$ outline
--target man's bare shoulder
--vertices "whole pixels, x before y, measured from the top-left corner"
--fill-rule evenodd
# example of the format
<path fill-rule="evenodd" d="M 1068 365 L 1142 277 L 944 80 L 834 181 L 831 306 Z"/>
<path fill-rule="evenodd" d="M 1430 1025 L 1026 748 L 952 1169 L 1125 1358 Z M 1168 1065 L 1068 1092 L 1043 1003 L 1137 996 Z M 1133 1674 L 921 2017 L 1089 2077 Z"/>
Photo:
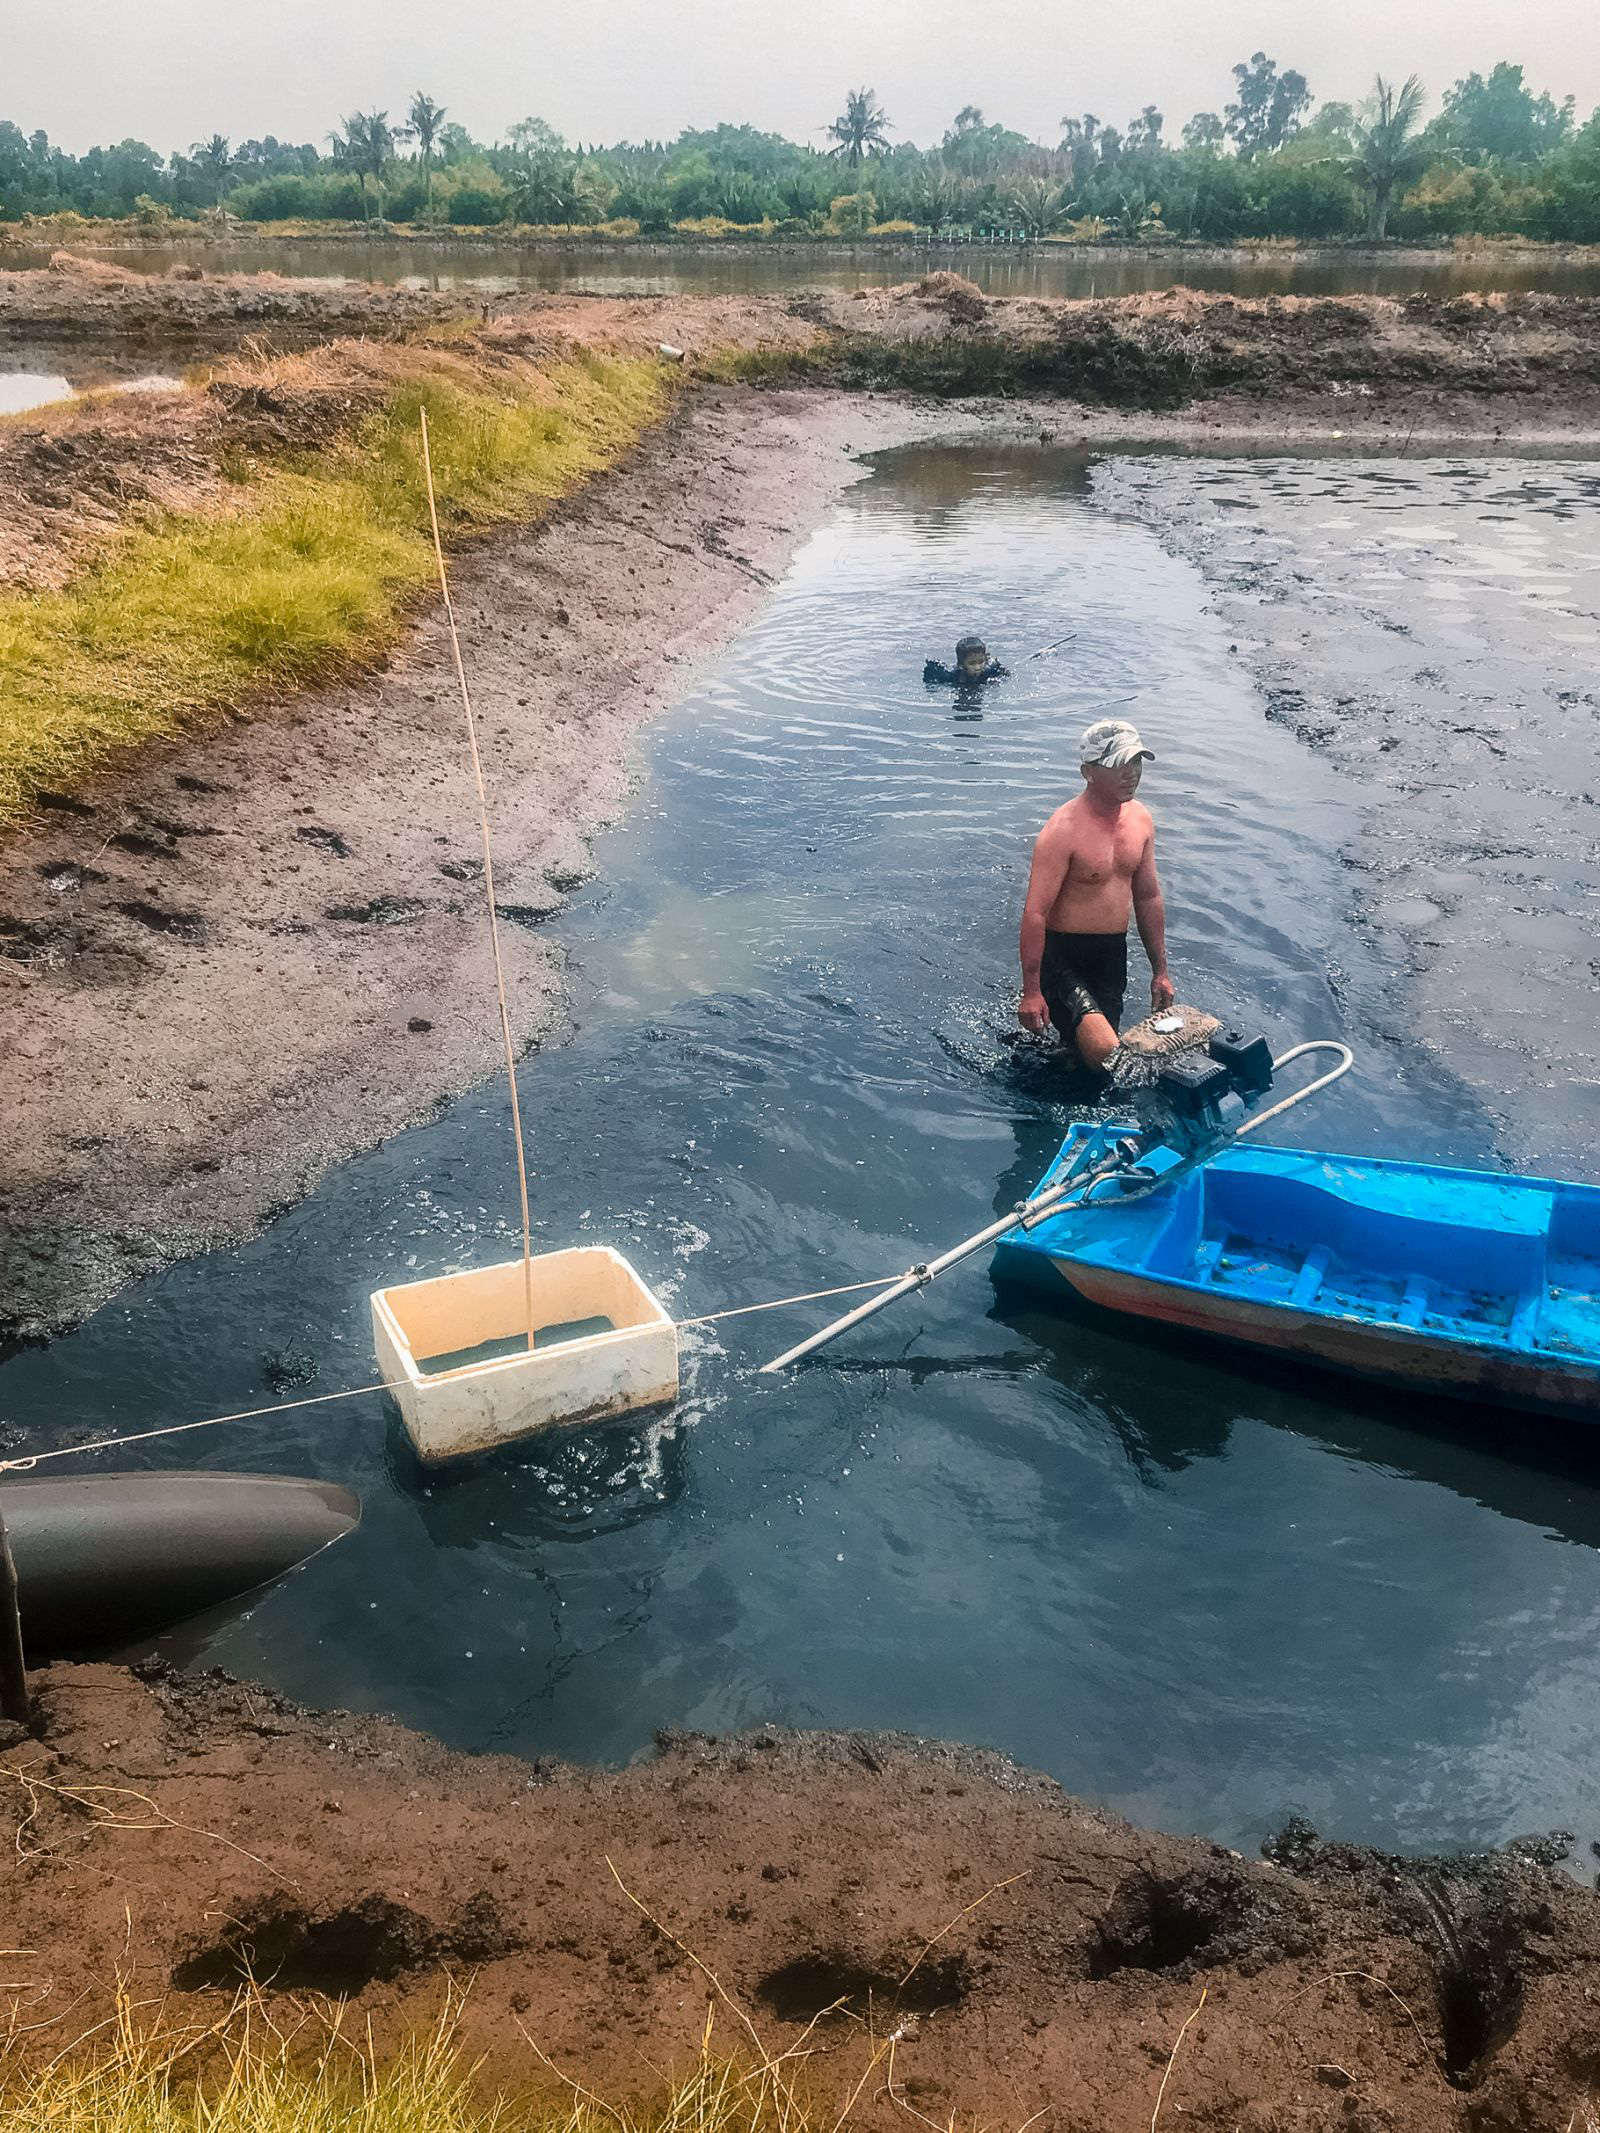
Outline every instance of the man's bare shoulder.
<path fill-rule="evenodd" d="M 1153 815 L 1148 807 L 1136 800 L 1125 803 L 1125 812 L 1133 827 L 1146 836 L 1153 835 L 1155 827 Z"/>
<path fill-rule="evenodd" d="M 1050 816 L 1039 833 L 1037 844 L 1044 847 L 1066 840 L 1070 841 L 1081 813 L 1081 796 L 1065 803 Z"/>

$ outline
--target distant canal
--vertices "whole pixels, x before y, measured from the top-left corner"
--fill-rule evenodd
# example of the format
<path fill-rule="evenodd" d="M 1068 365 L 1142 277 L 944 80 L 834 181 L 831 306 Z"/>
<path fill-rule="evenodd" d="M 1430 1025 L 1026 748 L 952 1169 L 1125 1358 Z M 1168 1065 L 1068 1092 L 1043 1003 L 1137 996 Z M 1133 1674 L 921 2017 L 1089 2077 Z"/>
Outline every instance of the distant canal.
<path fill-rule="evenodd" d="M 1600 261 L 1527 252 L 1473 257 L 1447 252 L 1349 253 L 1288 248 L 1124 256 L 1057 244 L 1012 247 L 942 246 L 897 250 L 736 245 L 690 249 L 670 244 L 569 248 L 347 240 L 242 238 L 228 244 L 189 248 L 168 244 L 107 248 L 98 256 L 131 270 L 159 274 L 189 257 L 217 272 L 256 273 L 495 291 L 550 290 L 618 295 L 786 293 L 805 288 L 855 289 L 905 281 L 934 267 L 953 268 L 996 296 L 1117 297 L 1181 285 L 1242 295 L 1457 294 L 1483 289 L 1600 295 Z M 53 246 L 7 246 L 0 267 L 46 266 Z"/>

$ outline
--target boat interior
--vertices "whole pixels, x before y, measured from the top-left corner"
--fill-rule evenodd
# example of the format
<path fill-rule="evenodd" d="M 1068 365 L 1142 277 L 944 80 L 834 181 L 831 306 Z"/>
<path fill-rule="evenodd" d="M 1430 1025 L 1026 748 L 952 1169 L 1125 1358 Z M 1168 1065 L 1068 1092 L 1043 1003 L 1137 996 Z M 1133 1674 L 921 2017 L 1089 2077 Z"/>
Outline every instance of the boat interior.
<path fill-rule="evenodd" d="M 1527 1352 L 1591 1356 L 1600 1355 L 1600 1189 L 1263 1148 L 1236 1148 L 1150 1197 L 1118 1206 L 1108 1223 L 1097 1209 L 1069 1212 L 1039 1225 L 1033 1236 L 1044 1250 L 1262 1303 L 1414 1329 L 1454 1341 L 1485 1341 Z"/>

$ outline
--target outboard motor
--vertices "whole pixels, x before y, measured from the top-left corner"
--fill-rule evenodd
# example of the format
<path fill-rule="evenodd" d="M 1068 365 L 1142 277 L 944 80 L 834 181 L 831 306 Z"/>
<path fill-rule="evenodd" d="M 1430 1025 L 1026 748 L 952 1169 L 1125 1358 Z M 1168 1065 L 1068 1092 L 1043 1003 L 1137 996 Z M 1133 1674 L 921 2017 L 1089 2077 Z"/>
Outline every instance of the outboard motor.
<path fill-rule="evenodd" d="M 1205 1053 L 1183 1053 L 1160 1069 L 1155 1089 L 1168 1125 L 1163 1138 L 1189 1154 L 1211 1142 L 1229 1138 L 1243 1121 L 1251 1104 L 1271 1087 L 1273 1075 L 1272 1053 L 1264 1036 L 1248 1041 L 1233 1032 L 1213 1035 Z"/>

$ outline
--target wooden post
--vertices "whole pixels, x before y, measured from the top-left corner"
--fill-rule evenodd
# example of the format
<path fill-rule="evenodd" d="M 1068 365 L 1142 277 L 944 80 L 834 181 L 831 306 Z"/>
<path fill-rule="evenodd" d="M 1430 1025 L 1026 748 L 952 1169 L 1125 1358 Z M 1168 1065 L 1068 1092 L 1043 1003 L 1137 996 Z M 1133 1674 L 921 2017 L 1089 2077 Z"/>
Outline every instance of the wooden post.
<path fill-rule="evenodd" d="M 27 1686 L 15 1563 L 6 1533 L 3 1514 L 0 1509 L 0 1717 L 26 1725 L 30 1722 L 31 1712 Z"/>

